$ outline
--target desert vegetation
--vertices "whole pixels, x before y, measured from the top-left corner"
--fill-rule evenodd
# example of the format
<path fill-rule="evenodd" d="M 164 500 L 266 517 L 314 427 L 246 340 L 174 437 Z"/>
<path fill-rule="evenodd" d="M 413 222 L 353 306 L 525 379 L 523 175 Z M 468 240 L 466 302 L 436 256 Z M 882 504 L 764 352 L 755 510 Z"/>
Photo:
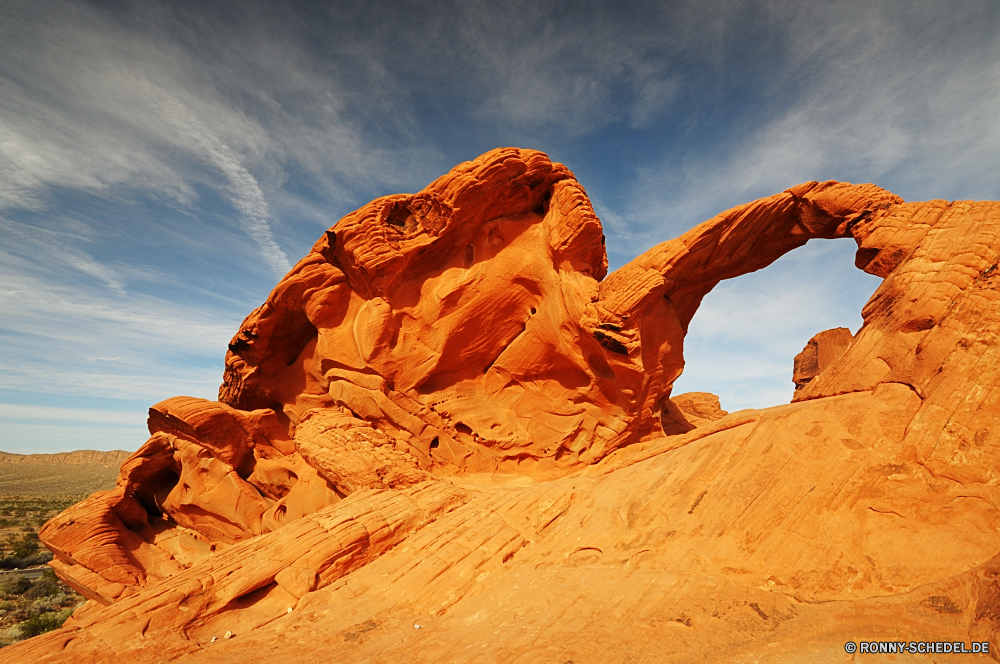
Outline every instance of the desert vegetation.
<path fill-rule="evenodd" d="M 52 555 L 38 540 L 38 530 L 47 520 L 81 499 L 79 495 L 59 496 L 0 496 L 0 647 L 52 630 L 62 625 L 76 607 L 84 601 L 83 597 L 61 582 L 45 564 L 52 559 Z"/>

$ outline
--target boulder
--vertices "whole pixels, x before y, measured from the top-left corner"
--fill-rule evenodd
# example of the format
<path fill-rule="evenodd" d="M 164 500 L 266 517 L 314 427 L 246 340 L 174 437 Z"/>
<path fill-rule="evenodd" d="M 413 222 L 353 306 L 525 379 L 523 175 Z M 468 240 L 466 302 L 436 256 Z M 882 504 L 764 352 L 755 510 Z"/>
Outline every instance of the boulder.
<path fill-rule="evenodd" d="M 847 328 L 840 327 L 821 332 L 811 338 L 802 351 L 794 357 L 793 381 L 797 393 L 825 369 L 836 361 L 847 349 L 854 337 Z"/>

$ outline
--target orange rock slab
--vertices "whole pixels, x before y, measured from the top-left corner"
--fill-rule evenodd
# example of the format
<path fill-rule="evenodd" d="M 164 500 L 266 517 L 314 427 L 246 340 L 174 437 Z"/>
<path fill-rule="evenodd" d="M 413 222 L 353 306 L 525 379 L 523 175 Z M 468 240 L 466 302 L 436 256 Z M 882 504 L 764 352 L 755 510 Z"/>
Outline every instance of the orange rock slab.
<path fill-rule="evenodd" d="M 537 152 L 502 148 L 456 168 L 417 194 L 381 198 L 339 221 L 246 320 L 230 345 L 219 402 L 177 397 L 150 409 L 150 440 L 124 464 L 117 489 L 96 494 L 52 520 L 41 532 L 58 573 L 93 598 L 61 629 L 0 651 L 0 662 L 160 661 L 557 662 L 846 662 L 846 641 L 988 641 L 995 656 L 1000 616 L 1000 481 L 1000 388 L 1000 204 L 993 202 L 906 202 L 874 186 L 811 182 L 725 212 L 607 276 L 601 225 L 571 172 Z M 761 268 L 812 238 L 854 238 L 857 266 L 883 278 L 853 339 L 836 330 L 815 337 L 815 354 L 796 364 L 801 386 L 791 404 L 727 414 L 709 393 L 670 395 L 683 366 L 683 337 L 699 302 L 719 281 Z M 983 661 L 979 655 L 952 655 L 947 661 Z"/>

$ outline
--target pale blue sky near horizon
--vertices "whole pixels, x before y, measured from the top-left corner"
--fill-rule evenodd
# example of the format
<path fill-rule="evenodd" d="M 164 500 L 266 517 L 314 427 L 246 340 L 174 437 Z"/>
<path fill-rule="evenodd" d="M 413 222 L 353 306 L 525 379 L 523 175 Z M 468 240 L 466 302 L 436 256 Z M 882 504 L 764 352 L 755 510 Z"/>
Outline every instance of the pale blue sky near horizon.
<path fill-rule="evenodd" d="M 1000 3 L 990 0 L 829 1 L 717 0 L 662 2 L 211 3 L 0 0 L 0 451 L 20 453 L 137 448 L 144 441 L 146 408 L 175 394 L 215 398 L 228 340 L 286 270 L 339 218 L 379 195 L 417 191 L 456 164 L 500 145 L 540 149 L 572 169 L 589 193 L 605 226 L 611 268 L 731 207 L 812 179 L 875 183 L 909 200 L 1000 199 Z M 727 410 L 775 405 L 791 399 L 792 358 L 815 332 L 837 326 L 859 329 L 861 307 L 881 281 L 854 268 L 852 241 L 814 241 L 758 272 L 719 284 L 694 317 L 686 343 L 687 368 L 674 390 L 716 392 Z"/>

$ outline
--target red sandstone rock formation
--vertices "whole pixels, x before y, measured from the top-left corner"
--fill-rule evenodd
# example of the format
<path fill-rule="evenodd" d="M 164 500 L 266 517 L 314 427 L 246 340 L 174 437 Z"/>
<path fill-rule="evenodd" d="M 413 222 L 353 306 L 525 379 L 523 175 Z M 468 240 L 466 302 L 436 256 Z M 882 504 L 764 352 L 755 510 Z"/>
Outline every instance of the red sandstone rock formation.
<path fill-rule="evenodd" d="M 718 420 L 730 414 L 721 408 L 719 397 L 713 394 L 702 392 L 690 392 L 670 399 L 684 415 L 686 419 L 695 426 Z"/>
<path fill-rule="evenodd" d="M 246 321 L 230 345 L 219 403 L 178 396 L 150 409 L 150 440 L 124 464 L 117 489 L 96 494 L 48 523 L 41 534 L 59 574 L 92 599 L 61 629 L 0 652 L 0 661 L 232 662 L 304 660 L 406 662 L 844 661 L 847 640 L 988 640 L 996 653 L 1000 602 L 998 379 L 1000 203 L 908 203 L 872 185 L 811 182 L 728 211 L 607 275 L 601 226 L 573 174 L 536 152 L 504 148 L 459 166 L 417 195 L 380 198 L 335 224 Z M 864 325 L 846 349 L 797 391 L 793 404 L 727 414 L 707 395 L 669 396 L 683 365 L 683 337 L 702 297 L 721 280 L 761 268 L 812 238 L 854 238 L 858 266 L 885 279 L 863 311 Z"/>
<path fill-rule="evenodd" d="M 793 381 L 797 393 L 805 387 L 808 383 L 839 358 L 847 349 L 853 339 L 849 329 L 841 327 L 821 332 L 810 339 L 801 353 L 794 357 Z"/>

